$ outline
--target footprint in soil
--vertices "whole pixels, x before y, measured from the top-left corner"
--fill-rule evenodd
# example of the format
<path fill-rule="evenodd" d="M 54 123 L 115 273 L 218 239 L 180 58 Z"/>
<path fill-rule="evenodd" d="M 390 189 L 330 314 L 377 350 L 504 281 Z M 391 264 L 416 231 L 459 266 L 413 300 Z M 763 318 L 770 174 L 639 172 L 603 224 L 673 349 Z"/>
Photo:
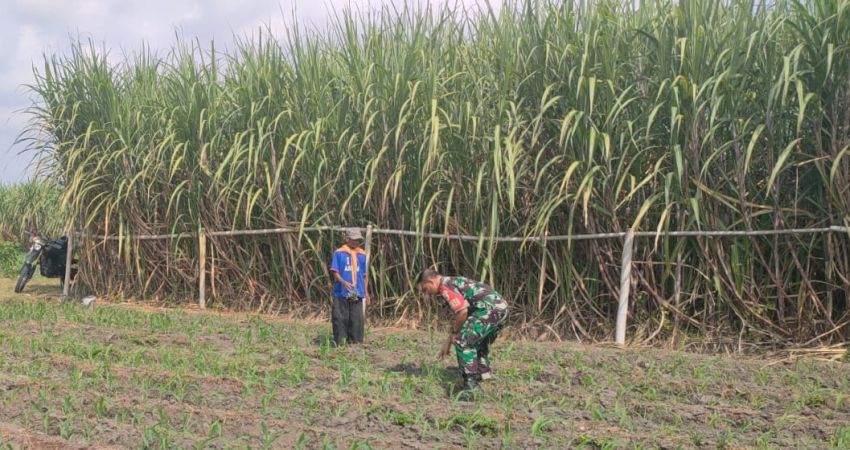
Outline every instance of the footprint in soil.
<path fill-rule="evenodd" d="M 459 379 L 458 368 L 449 366 L 439 368 L 425 364 L 407 363 L 400 363 L 385 369 L 386 371 L 396 373 L 401 373 L 408 376 L 434 376 L 438 378 L 442 381 L 456 381 Z"/>
<path fill-rule="evenodd" d="M 335 342 L 332 334 L 328 332 L 319 332 L 311 341 L 313 345 L 320 348 L 324 347 L 331 348 L 341 347 L 358 348 L 363 348 L 368 346 L 372 343 L 367 340 L 363 343 L 351 343 L 349 342 L 339 346 Z"/>
<path fill-rule="evenodd" d="M 418 365 L 414 363 L 401 363 L 394 366 L 385 369 L 390 372 L 399 373 L 403 373 L 409 376 L 421 376 L 423 373 L 423 369 Z"/>

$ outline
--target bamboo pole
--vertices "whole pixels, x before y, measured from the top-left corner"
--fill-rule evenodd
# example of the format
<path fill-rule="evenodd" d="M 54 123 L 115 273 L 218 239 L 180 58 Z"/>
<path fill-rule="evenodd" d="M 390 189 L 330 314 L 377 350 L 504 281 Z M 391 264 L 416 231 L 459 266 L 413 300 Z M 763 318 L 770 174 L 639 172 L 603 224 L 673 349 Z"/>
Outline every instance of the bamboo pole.
<path fill-rule="evenodd" d="M 206 306 L 206 235 L 204 229 L 201 227 L 198 234 L 199 256 L 199 307 L 204 310 Z"/>
<path fill-rule="evenodd" d="M 74 244 L 74 233 L 72 229 L 68 236 L 68 240 L 67 249 L 65 270 L 63 288 L 63 293 L 62 295 L 63 299 L 67 299 L 69 297 L 70 289 L 71 276 L 73 256 Z"/>
<path fill-rule="evenodd" d="M 370 274 L 371 254 L 371 248 L 373 232 L 373 227 L 370 223 L 367 228 L 365 239 L 366 267 L 366 276 L 364 288 L 365 295 L 368 296 L 368 289 L 369 287 L 368 278 Z M 363 320 L 366 321 L 366 303 L 365 298 L 362 304 Z M 353 275 L 356 277 L 356 274 Z"/>
<path fill-rule="evenodd" d="M 544 239 L 541 246 L 541 263 L 539 275 L 538 298 L 538 314 L 542 316 L 543 302 L 544 292 L 546 275 L 547 257 L 547 240 L 545 239 L 548 235 L 548 230 L 544 235 Z"/>
<path fill-rule="evenodd" d="M 500 242 L 521 242 L 519 243 L 550 241 L 574 241 L 608 239 L 621 239 L 627 236 L 628 232 L 620 232 L 547 236 L 529 236 L 525 237 L 517 236 L 499 237 L 429 233 L 423 233 L 415 231 L 382 229 L 373 226 L 373 234 L 421 237 L 425 238 L 470 241 L 477 242 L 481 240 Z M 843 226 L 831 226 L 820 228 L 778 229 L 768 230 L 752 230 L 678 231 L 640 231 L 632 232 L 633 237 L 649 238 L 670 237 L 733 237 L 813 234 L 834 232 L 843 233 L 850 233 L 850 228 Z M 251 230 L 213 231 L 208 232 L 208 236 L 243 236 L 330 231 L 344 231 L 348 228 L 336 226 L 315 226 L 317 227 L 260 229 Z M 149 240 L 170 239 L 193 237 L 194 233 L 179 233 L 175 234 L 147 235 L 130 236 L 129 239 Z M 127 239 L 127 236 L 97 236 L 86 236 L 103 240 L 112 240 Z"/>
<path fill-rule="evenodd" d="M 621 272 L 619 300 L 616 325 L 616 343 L 620 346 L 625 346 L 625 335 L 627 320 L 629 295 L 631 280 L 632 257 L 633 244 L 635 233 L 632 229 L 626 235 L 624 242 Z"/>
<path fill-rule="evenodd" d="M 275 234 L 298 233 L 312 231 L 312 232 L 321 231 L 327 231 L 344 232 L 349 229 L 348 227 L 334 226 L 316 226 L 314 227 L 286 227 L 265 229 L 243 230 L 213 231 L 209 232 L 209 236 L 238 236 L 261 235 Z"/>

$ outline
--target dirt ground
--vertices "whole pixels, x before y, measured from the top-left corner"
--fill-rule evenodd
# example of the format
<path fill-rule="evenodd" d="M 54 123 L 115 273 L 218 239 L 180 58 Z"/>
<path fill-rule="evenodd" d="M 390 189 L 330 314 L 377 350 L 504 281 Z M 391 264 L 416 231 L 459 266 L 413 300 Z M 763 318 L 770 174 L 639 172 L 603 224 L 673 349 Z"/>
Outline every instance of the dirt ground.
<path fill-rule="evenodd" d="M 0 280 L 0 448 L 554 448 L 850 448 L 850 364 L 801 359 L 783 362 L 736 356 L 709 356 L 649 349 L 624 350 L 571 343 L 541 343 L 500 340 L 494 345 L 496 379 L 485 383 L 485 397 L 470 405 L 451 398 L 459 379 L 452 360 L 434 360 L 443 332 L 370 329 L 365 345 L 338 349 L 328 344 L 329 324 L 286 321 L 265 317 L 138 308 L 97 302 L 91 307 L 58 300 L 58 282 L 36 279 L 23 295 L 12 295 L 12 280 Z"/>

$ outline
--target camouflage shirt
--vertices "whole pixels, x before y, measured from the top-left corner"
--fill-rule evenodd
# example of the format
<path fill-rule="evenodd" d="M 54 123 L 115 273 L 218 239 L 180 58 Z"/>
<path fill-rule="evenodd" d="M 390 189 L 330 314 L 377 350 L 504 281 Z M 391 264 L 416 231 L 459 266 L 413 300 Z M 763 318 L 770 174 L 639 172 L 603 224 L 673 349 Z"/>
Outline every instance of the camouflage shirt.
<path fill-rule="evenodd" d="M 440 294 L 446 302 L 447 306 L 455 313 L 469 307 L 469 313 L 479 310 L 507 310 L 507 304 L 499 293 L 486 284 L 468 279 L 468 278 L 458 276 L 456 277 L 441 277 L 439 290 Z"/>

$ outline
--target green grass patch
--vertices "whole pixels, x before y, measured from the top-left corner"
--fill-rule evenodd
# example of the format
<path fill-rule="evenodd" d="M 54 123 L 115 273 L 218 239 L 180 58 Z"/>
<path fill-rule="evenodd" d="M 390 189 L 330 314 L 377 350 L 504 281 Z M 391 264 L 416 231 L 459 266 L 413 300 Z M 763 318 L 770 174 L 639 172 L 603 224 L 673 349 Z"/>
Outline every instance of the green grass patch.
<path fill-rule="evenodd" d="M 626 351 L 588 346 L 498 340 L 493 348 L 497 379 L 483 383 L 484 396 L 472 405 L 454 400 L 452 394 L 460 381 L 452 362 L 432 360 L 438 334 L 387 329 L 370 331 L 366 345 L 335 348 L 322 341 L 330 324 L 307 324 L 261 316 L 138 309 L 98 302 L 95 307 L 11 294 L 12 280 L 0 279 L 0 412 L 2 420 L 28 431 L 73 443 L 158 448 L 396 448 L 411 444 L 431 447 L 582 448 L 730 447 L 783 448 L 842 448 L 850 437 L 844 364 L 813 362 L 768 366 L 759 360 L 709 357 L 648 350 Z M 33 281 L 38 290 L 60 289 L 46 279 Z M 758 409 L 747 403 L 758 398 Z M 821 435 L 823 443 L 807 437 Z"/>
<path fill-rule="evenodd" d="M 11 278 L 16 277 L 20 271 L 24 259 L 25 253 L 22 249 L 20 244 L 18 243 L 6 241 L 0 241 L 0 276 Z"/>

